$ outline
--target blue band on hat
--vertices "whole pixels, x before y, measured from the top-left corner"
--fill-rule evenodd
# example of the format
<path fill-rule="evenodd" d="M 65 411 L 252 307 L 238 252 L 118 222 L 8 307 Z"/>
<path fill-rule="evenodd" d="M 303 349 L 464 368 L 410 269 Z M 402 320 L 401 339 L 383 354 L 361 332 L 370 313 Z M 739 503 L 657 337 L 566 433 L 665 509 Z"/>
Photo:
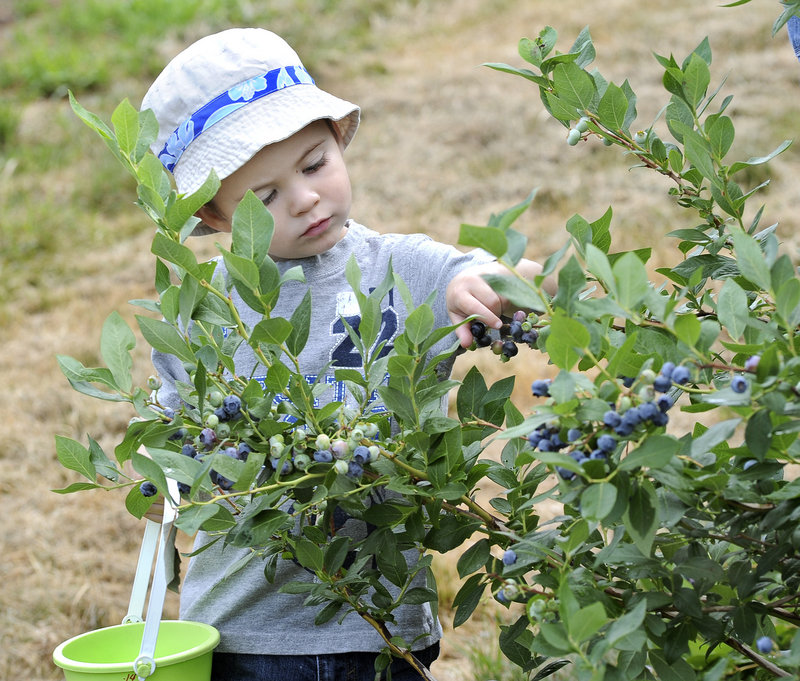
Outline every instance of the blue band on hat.
<path fill-rule="evenodd" d="M 232 87 L 198 109 L 171 134 L 163 148 L 157 155 L 163 166 L 171 173 L 187 147 L 203 132 L 227 116 L 250 102 L 291 86 L 302 84 L 314 84 L 314 80 L 302 65 L 275 68 L 262 75 L 251 78 Z"/>
<path fill-rule="evenodd" d="M 800 17 L 796 16 L 791 16 L 787 23 L 787 27 L 790 40 L 796 56 L 800 61 Z"/>

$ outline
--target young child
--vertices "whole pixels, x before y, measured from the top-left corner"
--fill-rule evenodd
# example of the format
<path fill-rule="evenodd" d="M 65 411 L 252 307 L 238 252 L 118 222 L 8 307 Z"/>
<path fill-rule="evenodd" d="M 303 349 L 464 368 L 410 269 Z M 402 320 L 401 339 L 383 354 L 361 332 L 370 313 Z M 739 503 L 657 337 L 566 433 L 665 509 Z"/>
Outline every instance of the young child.
<path fill-rule="evenodd" d="M 335 382 L 334 369 L 343 367 L 362 368 L 362 362 L 347 333 L 342 318 L 357 330 L 360 312 L 345 276 L 345 265 L 354 254 L 362 271 L 362 289 L 368 290 L 382 282 L 390 260 L 396 273 L 409 287 L 418 305 L 434 290 L 439 293 L 433 306 L 437 327 L 477 314 L 490 327 L 498 328 L 505 301 L 492 291 L 480 274 L 506 270 L 484 251 L 465 253 L 421 235 L 380 234 L 350 219 L 351 189 L 343 154 L 359 126 L 360 108 L 318 89 L 293 49 L 277 35 L 257 28 L 226 30 L 196 42 L 170 62 L 145 95 L 141 108 L 154 111 L 161 131 L 152 149 L 174 176 L 178 192 L 195 192 L 213 169 L 222 180 L 216 197 L 198 212 L 198 233 L 230 231 L 233 212 L 247 190 L 252 190 L 272 212 L 275 224 L 270 253 L 282 272 L 300 264 L 307 283 L 289 282 L 282 290 L 274 315 L 288 318 L 310 288 L 312 297 L 312 334 L 299 359 L 309 382 L 329 366 L 321 381 L 331 387 L 319 401 L 345 401 L 345 385 Z M 303 607 L 303 596 L 278 593 L 281 583 L 313 578 L 290 560 L 279 560 L 274 584 L 267 583 L 259 560 L 226 578 L 226 572 L 244 553 L 218 543 L 191 559 L 181 594 L 181 618 L 210 623 L 221 632 L 221 642 L 214 659 L 213 679 L 292 679 L 374 679 L 374 658 L 385 644 L 372 627 L 355 615 L 314 626 L 315 608 Z M 427 666 L 437 657 L 441 629 L 427 604 L 400 608 L 392 633 L 414 643 L 415 654 Z M 189 381 L 179 359 L 154 352 L 154 363 L 163 381 L 158 400 L 166 406 L 179 406 L 174 381 Z M 380 338 L 390 347 L 409 313 L 393 290 L 384 302 Z M 238 374 L 258 378 L 265 375 L 249 348 L 240 348 L 234 358 Z M 244 323 L 252 327 L 261 318 L 232 293 Z M 394 681 L 420 678 L 402 661 L 392 666 Z M 472 341 L 468 325 L 461 325 L 456 333 L 463 347 Z M 520 267 L 531 278 L 541 270 L 537 264 L 525 260 Z M 433 349 L 438 352 L 453 343 L 450 336 Z M 205 545 L 209 539 L 201 532 L 196 545 Z M 365 526 L 350 531 L 364 534 Z"/>

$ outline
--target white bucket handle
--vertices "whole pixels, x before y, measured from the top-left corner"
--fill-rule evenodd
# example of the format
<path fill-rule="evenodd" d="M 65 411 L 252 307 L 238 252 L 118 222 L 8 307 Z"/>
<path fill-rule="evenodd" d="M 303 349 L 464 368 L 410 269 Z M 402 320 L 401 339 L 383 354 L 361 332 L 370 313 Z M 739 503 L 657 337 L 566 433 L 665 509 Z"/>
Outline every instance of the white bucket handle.
<path fill-rule="evenodd" d="M 128 611 L 122 623 L 141 622 L 145 597 L 149 583 L 154 554 L 158 550 L 139 655 L 135 661 L 133 667 L 138 679 L 142 681 L 154 673 L 156 665 L 154 658 L 156 642 L 166 593 L 167 581 L 165 559 L 167 551 L 171 550 L 170 541 L 174 520 L 176 516 L 176 499 L 181 499 L 176 481 L 168 478 L 168 494 L 165 498 L 161 524 L 147 519 Z"/>

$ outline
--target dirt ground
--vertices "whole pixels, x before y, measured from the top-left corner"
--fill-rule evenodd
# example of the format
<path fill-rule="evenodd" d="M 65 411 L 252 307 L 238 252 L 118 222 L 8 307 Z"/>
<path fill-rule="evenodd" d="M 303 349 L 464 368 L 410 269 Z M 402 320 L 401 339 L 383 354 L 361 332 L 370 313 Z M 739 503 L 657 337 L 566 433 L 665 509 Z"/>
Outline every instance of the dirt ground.
<path fill-rule="evenodd" d="M 515 50 L 521 36 L 533 37 L 548 23 L 560 32 L 559 49 L 566 50 L 582 27 L 589 25 L 598 51 L 597 68 L 617 83 L 628 77 L 639 96 L 641 127 L 647 127 L 666 101 L 652 51 L 682 58 L 708 34 L 714 51 L 713 84 L 728 76 L 726 91 L 735 96 L 731 109 L 742 157 L 765 154 L 794 132 L 787 129 L 796 116 L 800 68 L 783 33 L 772 39 L 769 28 L 779 11 L 779 3 L 759 0 L 740 8 L 724 9 L 711 0 L 674 0 L 668 3 L 588 2 L 465 0 L 401 5 L 391 20 L 376 20 L 374 30 L 388 47 L 361 54 L 342 52 L 316 76 L 330 90 L 363 106 L 363 124 L 347 154 L 354 188 L 354 218 L 380 231 L 425 232 L 442 241 L 456 242 L 459 223 L 484 224 L 490 214 L 520 202 L 535 186 L 541 188 L 533 207 L 517 224 L 530 238 L 529 257 L 542 260 L 566 241 L 564 222 L 576 212 L 595 220 L 613 203 L 618 249 L 653 245 L 658 257 L 675 258 L 674 246 L 660 237 L 685 219 L 669 203 L 664 182 L 629 169 L 625 158 L 594 143 L 591 149 L 567 147 L 564 130 L 545 116 L 536 91 L 522 80 L 481 67 L 484 62 L 522 63 Z M 104 319 L 113 309 L 132 319 L 131 299 L 153 297 L 149 227 L 143 214 L 141 234 L 105 250 L 86 245 L 81 277 L 70 287 L 49 291 L 55 302 L 42 312 L 14 318 L 2 332 L 0 371 L 4 385 L 4 435 L 0 455 L 0 583 L 0 681 L 59 679 L 50 657 L 58 642 L 87 630 L 118 623 L 124 614 L 142 530 L 142 524 L 126 514 L 121 499 L 97 492 L 62 497 L 51 492 L 78 479 L 57 465 L 54 449 L 54 434 L 83 438 L 90 433 L 109 451 L 132 414 L 74 393 L 56 367 L 55 354 L 73 355 L 90 365 L 98 361 L 99 332 Z M 796 256 L 799 225 L 797 183 L 800 150 L 793 147 L 772 165 L 773 184 L 764 197 L 769 207 L 763 225 L 780 220 L 779 234 L 789 252 Z M 444 653 L 432 672 L 441 681 L 472 679 L 465 650 L 493 625 L 491 616 L 452 632 L 447 604 L 443 602 Z M 495 379 L 510 372 L 517 375 L 516 403 L 524 409 L 529 382 L 550 372 L 543 357 L 530 353 L 504 366 L 484 356 L 467 355 L 458 360 L 456 378 L 474 361 Z M 135 359 L 140 382 L 151 372 L 147 350 L 141 341 Z M 195 245 L 201 253 L 212 253 L 214 240 L 207 237 Z M 175 615 L 178 600 L 170 594 L 165 614 Z M 453 574 L 452 565 L 442 564 L 442 574 Z M 458 584 L 446 586 L 452 598 Z M 99 144 L 87 132 L 87 144 Z"/>

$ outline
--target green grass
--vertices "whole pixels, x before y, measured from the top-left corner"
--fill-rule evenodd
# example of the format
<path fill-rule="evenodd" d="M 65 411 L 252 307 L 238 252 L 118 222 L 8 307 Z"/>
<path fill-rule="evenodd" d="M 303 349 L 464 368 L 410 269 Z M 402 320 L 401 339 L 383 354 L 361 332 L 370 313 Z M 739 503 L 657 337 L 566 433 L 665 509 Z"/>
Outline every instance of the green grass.
<path fill-rule="evenodd" d="M 234 26 L 250 25 L 271 28 L 295 45 L 312 73 L 346 43 L 351 50 L 368 50 L 372 39 L 370 27 L 377 16 L 389 14 L 403 4 L 387 0 L 303 0 L 259 4 L 246 0 L 82 0 L 67 3 L 48 0 L 20 0 L 13 5 L 12 19 L 0 44 L 0 203 L 2 210 L 0 225 L 0 323 L 26 311 L 14 292 L 44 286 L 61 263 L 76 261 L 85 248 L 100 248 L 147 226 L 143 215 L 132 207 L 134 196 L 131 182 L 99 140 L 73 115 L 65 98 L 68 90 L 106 121 L 120 100 L 128 95 L 134 105 L 174 51 L 203 35 Z M 338 36 L 335 44 L 319 39 L 321 25 L 326 27 L 325 34 Z M 66 277 L 77 276 L 75 268 L 61 273 Z"/>

